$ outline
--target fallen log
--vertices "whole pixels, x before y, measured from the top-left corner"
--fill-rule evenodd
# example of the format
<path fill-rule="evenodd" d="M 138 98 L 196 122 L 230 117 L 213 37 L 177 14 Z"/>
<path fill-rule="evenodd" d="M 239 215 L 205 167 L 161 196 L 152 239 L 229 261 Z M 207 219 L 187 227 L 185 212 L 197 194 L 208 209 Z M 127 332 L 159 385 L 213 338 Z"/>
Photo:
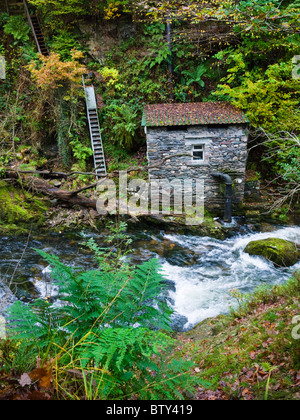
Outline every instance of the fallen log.
<path fill-rule="evenodd" d="M 41 179 L 35 178 L 31 178 L 29 183 L 31 189 L 38 193 L 41 193 L 51 198 L 63 203 L 73 206 L 78 206 L 90 209 L 96 210 L 96 206 L 97 200 L 88 198 L 78 194 L 77 191 L 73 192 L 62 190 L 51 185 Z M 93 185 L 91 188 L 95 186 Z"/>

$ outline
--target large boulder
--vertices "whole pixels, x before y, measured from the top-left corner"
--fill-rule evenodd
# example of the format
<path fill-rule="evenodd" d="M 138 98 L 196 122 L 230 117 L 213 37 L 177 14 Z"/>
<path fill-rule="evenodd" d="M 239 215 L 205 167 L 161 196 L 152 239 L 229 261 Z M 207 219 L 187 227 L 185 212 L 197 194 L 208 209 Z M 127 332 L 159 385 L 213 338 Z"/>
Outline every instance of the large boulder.
<path fill-rule="evenodd" d="M 255 241 L 250 242 L 246 248 L 245 252 L 252 256 L 259 256 L 263 257 L 272 262 L 279 267 L 290 267 L 296 264 L 300 259 L 300 245 L 294 243 L 286 240 L 279 239 L 273 238 L 268 239 Z"/>

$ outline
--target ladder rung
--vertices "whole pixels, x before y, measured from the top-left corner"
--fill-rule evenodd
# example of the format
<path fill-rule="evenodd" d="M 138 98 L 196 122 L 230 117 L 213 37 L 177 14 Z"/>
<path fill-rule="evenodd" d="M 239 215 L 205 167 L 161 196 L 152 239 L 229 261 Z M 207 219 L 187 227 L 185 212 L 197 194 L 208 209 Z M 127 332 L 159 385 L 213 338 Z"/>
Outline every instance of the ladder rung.
<path fill-rule="evenodd" d="M 97 109 L 87 109 L 88 122 L 89 126 L 92 146 L 93 147 L 94 159 L 95 172 L 102 176 L 106 176 L 107 174 L 105 161 L 105 157 L 103 147 L 101 135 L 101 130 L 98 117 L 98 113 Z M 86 93 L 87 96 L 87 90 Z"/>

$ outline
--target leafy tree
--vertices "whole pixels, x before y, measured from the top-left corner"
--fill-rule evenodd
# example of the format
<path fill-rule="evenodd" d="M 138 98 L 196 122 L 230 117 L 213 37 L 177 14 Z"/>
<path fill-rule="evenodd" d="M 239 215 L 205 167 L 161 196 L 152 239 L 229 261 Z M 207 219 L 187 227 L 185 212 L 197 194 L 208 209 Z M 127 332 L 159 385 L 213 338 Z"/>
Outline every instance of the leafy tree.
<path fill-rule="evenodd" d="M 264 145 L 264 153 L 261 160 L 269 162 L 269 174 L 278 180 L 284 181 L 287 188 L 287 196 L 289 196 L 289 190 L 295 192 L 294 183 L 298 167 L 294 164 L 294 176 L 290 168 L 299 157 L 299 149 L 294 141 L 299 135 L 299 81 L 293 77 L 293 57 L 297 54 L 300 43 L 300 23 L 298 10 L 298 2 L 283 2 L 275 0 L 269 3 L 257 0 L 252 2 L 248 1 L 239 1 L 233 9 L 230 19 L 235 22 L 232 27 L 239 44 L 221 50 L 215 56 L 219 61 L 220 72 L 224 75 L 212 97 L 229 101 L 246 112 L 253 127 L 260 130 L 259 143 Z"/>
<path fill-rule="evenodd" d="M 226 99 L 230 101 L 239 108 L 243 109 L 247 114 L 253 126 L 257 127 L 261 127 L 269 133 L 274 133 L 278 131 L 300 131 L 300 121 L 299 108 L 300 104 L 299 93 L 299 81 L 292 78 L 292 61 L 286 63 L 284 62 L 268 66 L 267 70 L 256 68 L 251 70 L 243 53 L 230 50 L 226 52 L 228 68 L 228 75 L 221 82 L 215 94 L 220 98 Z M 224 56 L 224 52 L 218 55 L 221 60 Z"/>
<path fill-rule="evenodd" d="M 74 50 L 71 53 L 72 60 L 65 62 L 62 61 L 58 53 L 51 53 L 49 57 L 40 55 L 40 61 L 42 62 L 42 66 L 38 68 L 34 60 L 28 67 L 28 68 L 37 84 L 39 88 L 45 91 L 50 91 L 62 86 L 62 83 L 68 83 L 68 88 L 73 89 L 81 83 L 82 77 L 86 72 L 86 68 L 80 64 L 79 60 L 83 57 L 82 52 Z"/>

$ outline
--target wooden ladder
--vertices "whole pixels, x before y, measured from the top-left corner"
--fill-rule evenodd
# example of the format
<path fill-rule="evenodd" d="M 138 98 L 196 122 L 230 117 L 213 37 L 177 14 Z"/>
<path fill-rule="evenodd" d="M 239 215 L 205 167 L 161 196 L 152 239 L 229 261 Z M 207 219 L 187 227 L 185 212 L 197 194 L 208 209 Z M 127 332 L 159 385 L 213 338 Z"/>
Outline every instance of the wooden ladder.
<path fill-rule="evenodd" d="M 49 51 L 46 45 L 44 36 L 41 27 L 39 19 L 36 13 L 32 13 L 29 9 L 29 7 L 26 0 L 16 1 L 18 0 L 0 0 L 1 9 L 5 10 L 10 16 L 15 15 L 19 15 L 24 13 L 24 9 L 35 40 L 36 45 L 39 53 L 45 56 L 49 56 Z"/>
<path fill-rule="evenodd" d="M 105 158 L 102 140 L 100 125 L 98 115 L 96 98 L 95 91 L 93 86 L 85 87 L 84 77 L 83 79 L 83 85 L 85 93 L 88 122 L 90 133 L 92 147 L 94 155 L 94 161 L 95 173 L 100 177 L 107 177 L 107 172 Z"/>
<path fill-rule="evenodd" d="M 26 14 L 36 43 L 37 48 L 40 54 L 44 55 L 45 56 L 49 56 L 49 51 L 46 45 L 45 40 L 40 23 L 39 19 L 37 15 L 38 14 L 31 14 L 26 0 L 23 0 L 23 2 Z"/>
<path fill-rule="evenodd" d="M 23 13 L 23 1 L 11 0 L 0 0 L 1 9 L 5 10 L 10 16 L 15 15 L 19 15 Z"/>

